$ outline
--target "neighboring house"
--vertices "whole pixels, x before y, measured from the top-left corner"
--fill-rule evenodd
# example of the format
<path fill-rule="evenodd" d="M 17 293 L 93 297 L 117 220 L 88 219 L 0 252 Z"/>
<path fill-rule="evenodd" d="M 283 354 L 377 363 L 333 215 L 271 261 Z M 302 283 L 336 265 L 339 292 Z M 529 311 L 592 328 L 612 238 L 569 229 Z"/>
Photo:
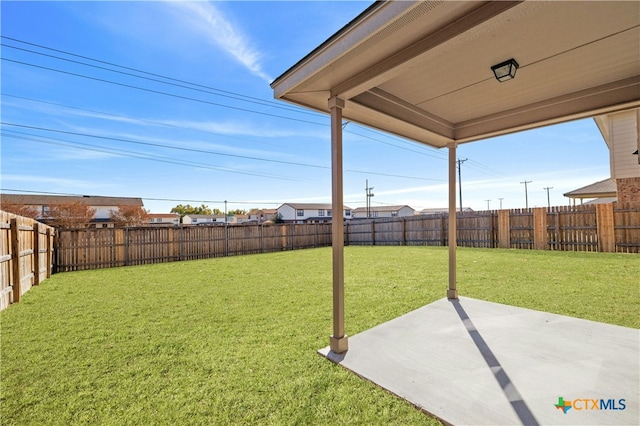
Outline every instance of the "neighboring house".
<path fill-rule="evenodd" d="M 637 153 L 640 145 L 640 109 L 634 109 L 595 117 L 594 120 L 600 131 L 609 150 L 610 164 L 610 177 L 615 183 L 616 199 L 621 202 L 640 202 L 640 159 Z"/>
<path fill-rule="evenodd" d="M 277 209 L 253 209 L 247 213 L 249 223 L 250 222 L 256 222 L 261 223 L 266 221 L 271 220 L 277 215 L 278 211 Z"/>
<path fill-rule="evenodd" d="M 38 212 L 37 220 L 45 222 L 49 218 L 49 212 L 52 205 L 57 205 L 69 203 L 82 203 L 95 210 L 95 214 L 91 223 L 96 227 L 109 227 L 114 225 L 110 221 L 110 215 L 112 211 L 118 210 L 118 206 L 134 206 L 144 208 L 142 198 L 118 197 L 86 196 L 69 196 L 47 195 L 23 194 L 0 194 L 0 204 L 7 205 L 25 206 L 35 208 Z"/>
<path fill-rule="evenodd" d="M 576 200 L 579 199 L 581 204 L 583 204 L 585 199 L 591 199 L 586 204 L 594 204 L 615 202 L 617 198 L 617 187 L 616 183 L 613 179 L 610 178 L 585 186 L 563 194 L 566 197 L 570 198 L 575 206 Z"/>
<path fill-rule="evenodd" d="M 175 226 L 180 224 L 180 218 L 179 214 L 175 213 L 149 213 L 147 217 L 148 217 L 148 221 L 149 225 L 158 226 Z"/>
<path fill-rule="evenodd" d="M 186 225 L 200 225 L 225 224 L 225 215 L 223 214 L 210 215 L 196 214 L 191 214 L 189 215 L 185 215 L 182 219 L 182 223 Z"/>
<path fill-rule="evenodd" d="M 277 208 L 277 212 L 285 223 L 318 223 L 331 221 L 333 213 L 332 210 L 332 204 L 328 203 L 324 204 L 308 203 L 286 203 Z M 343 206 L 343 219 L 351 219 L 351 208 L 347 206 Z"/>
<path fill-rule="evenodd" d="M 407 205 L 397 205 L 393 206 L 377 206 L 369 208 L 369 212 L 370 218 L 401 217 L 413 216 L 415 213 L 414 209 Z M 352 219 L 360 219 L 367 218 L 367 207 L 358 207 L 352 211 Z"/>
<path fill-rule="evenodd" d="M 423 215 L 437 215 L 448 214 L 449 210 L 447 206 L 443 208 L 430 208 L 424 209 L 416 213 L 416 214 Z M 463 207 L 462 210 L 463 213 L 473 212 L 473 209 L 468 207 Z M 459 206 L 456 210 L 456 212 L 460 212 Z"/>

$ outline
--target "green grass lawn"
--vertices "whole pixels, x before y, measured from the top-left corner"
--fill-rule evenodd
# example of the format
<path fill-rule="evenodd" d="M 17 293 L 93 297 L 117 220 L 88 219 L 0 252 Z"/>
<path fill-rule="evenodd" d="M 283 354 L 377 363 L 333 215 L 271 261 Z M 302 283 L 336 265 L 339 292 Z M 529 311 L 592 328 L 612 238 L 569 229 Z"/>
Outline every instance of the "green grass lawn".
<path fill-rule="evenodd" d="M 32 290 L 1 314 L 1 424 L 78 424 L 439 424 L 408 404 L 317 355 L 316 350 L 327 345 L 331 329 L 331 248 L 58 274 Z M 478 249 L 459 249 L 458 276 L 460 295 L 636 328 L 640 327 L 640 296 L 639 291 L 640 257 L 634 255 Z M 356 333 L 444 297 L 447 284 L 447 248 L 418 247 L 346 247 L 345 255 L 346 323 L 348 334 Z"/>

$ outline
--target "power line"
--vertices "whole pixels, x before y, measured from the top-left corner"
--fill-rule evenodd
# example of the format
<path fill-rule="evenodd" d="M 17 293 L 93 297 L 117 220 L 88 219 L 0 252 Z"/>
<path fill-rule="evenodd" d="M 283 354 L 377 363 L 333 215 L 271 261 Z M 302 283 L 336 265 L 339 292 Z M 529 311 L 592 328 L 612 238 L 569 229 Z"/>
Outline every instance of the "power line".
<path fill-rule="evenodd" d="M 5 36 L 0 36 L 5 39 L 72 56 L 133 71 L 144 74 L 208 89 L 204 90 L 159 80 L 85 63 L 14 46 L 2 44 L 7 47 L 31 53 L 118 73 L 161 83 L 198 91 L 215 95 L 220 95 L 210 91 L 210 89 L 234 96 L 223 95 L 235 99 L 250 102 L 260 105 L 279 108 L 281 105 L 248 96 L 227 91 L 158 74 L 97 59 L 75 54 L 70 52 L 41 45 Z M 121 86 L 179 98 L 242 111 L 312 124 L 325 126 L 329 125 L 287 117 L 220 104 L 208 101 L 127 84 L 71 72 L 6 58 L 1 58 L 7 61 L 79 77 Z M 359 133 L 347 131 L 346 133 L 350 133 L 397 148 L 439 159 L 446 159 L 443 157 L 416 150 L 403 147 Z M 427 180 L 437 180 L 406 176 L 387 174 L 382 175 L 404 178 Z M 168 125 L 165 123 L 159 123 L 148 120 L 139 120 L 155 124 Z M 411 144 L 415 146 L 415 142 L 409 142 L 394 138 L 402 143 Z M 250 159 L 278 162 L 278 160 L 259 159 L 246 157 Z M 306 165 L 312 167 L 329 168 L 324 166 Z M 297 164 L 293 162 L 283 162 L 287 164 Z M 217 155 L 232 155 L 228 154 L 217 153 Z M 362 171 L 352 170 L 357 173 L 363 173 Z M 141 142 L 124 141 L 131 143 L 139 143 Z M 304 112 L 296 109 L 295 112 Z M 170 148 L 177 149 L 175 146 Z"/>
<path fill-rule="evenodd" d="M 91 151 L 109 153 L 127 157 L 138 158 L 182 165 L 192 165 L 204 168 L 208 168 L 215 167 L 215 170 L 277 178 L 297 181 L 300 179 L 286 178 L 275 175 L 251 173 L 252 172 L 242 172 L 232 169 L 181 160 L 170 159 L 166 157 L 132 151 L 110 148 L 105 148 L 101 146 L 42 136 L 29 133 L 14 131 L 4 129 L 5 135 L 9 137 L 19 138 L 11 133 L 21 135 L 23 139 L 37 142 L 86 150 Z M 167 145 L 135 141 L 120 138 L 116 138 L 66 131 L 23 125 L 12 123 L 0 122 L 0 124 L 19 127 L 87 137 L 110 140 L 134 144 L 144 145 L 200 153 L 233 157 L 294 165 L 304 167 L 308 167 L 324 169 L 330 169 L 330 167 L 297 162 L 292 162 L 281 160 L 275 160 L 255 157 L 221 153 L 210 151 L 179 147 Z M 365 174 L 370 174 L 397 178 L 444 182 L 445 180 L 377 172 L 350 169 L 345 172 Z M 25 138 L 25 136 L 42 138 L 39 140 Z M 41 139 L 48 139 L 65 143 L 49 142 Z M 87 148 L 82 148 L 75 145 L 79 145 Z"/>
<path fill-rule="evenodd" d="M 103 111 L 98 111 L 69 105 L 10 94 L 2 92 L 2 96 L 26 100 L 28 101 L 88 112 L 96 114 L 111 116 L 128 120 L 132 120 L 150 124 L 199 132 L 207 134 L 217 135 L 218 133 L 182 126 L 138 118 L 133 118 L 126 116 Z M 445 159 L 431 154 L 403 147 L 388 142 L 355 132 L 345 131 L 345 133 L 349 133 L 377 142 L 385 144 L 400 149 L 428 156 L 439 159 Z M 445 181 L 438 179 L 429 179 L 417 177 L 387 174 L 379 174 L 385 176 L 398 177 L 410 179 Z M 345 172 L 368 173 L 373 172 L 354 170 L 348 170 Z M 227 135 L 223 137 L 233 138 L 243 140 L 245 139 Z M 385 134 L 384 136 L 390 136 Z"/>
<path fill-rule="evenodd" d="M 258 157 L 224 153 L 219 152 L 174 146 L 148 142 L 135 141 L 127 139 L 110 137 L 77 132 L 66 131 L 48 128 L 5 122 L 0 122 L 1 125 L 17 127 L 79 136 L 108 140 L 133 144 L 151 146 L 177 150 L 238 158 L 299 166 L 324 169 L 330 169 L 330 167 L 306 163 L 269 159 Z M 374 174 L 382 176 L 410 179 L 444 182 L 446 180 L 410 176 L 360 170 L 349 169 L 344 172 L 348 172 L 366 174 Z M 35 135 L 26 134 L 30 136 Z"/>
<path fill-rule="evenodd" d="M 5 93 L 1 93 L 1 96 L 25 100 L 37 103 L 87 112 L 100 115 L 109 116 L 126 120 L 173 128 L 199 132 L 210 135 L 218 135 L 223 134 L 225 138 L 231 138 L 241 140 L 245 140 L 245 139 L 230 135 L 189 127 L 140 118 L 135 118 L 123 115 L 103 111 L 99 111 L 75 106 L 42 100 Z"/>
<path fill-rule="evenodd" d="M 177 160 L 166 157 L 150 154 L 112 148 L 105 148 L 100 146 L 77 142 L 73 142 L 49 137 L 45 138 L 37 135 L 31 135 L 19 132 L 8 131 L 3 130 L 5 137 L 10 137 L 35 142 L 67 147 L 84 150 L 112 154 L 120 156 L 160 162 L 219 171 L 262 177 L 293 181 L 300 181 L 297 179 L 263 173 L 244 171 L 226 167 L 209 165 L 208 164 L 182 160 Z M 23 136 L 16 136 L 6 132 L 15 133 L 35 137 L 40 139 L 33 139 Z M 62 142 L 51 142 L 56 140 Z"/>
<path fill-rule="evenodd" d="M 136 68 L 125 66 L 62 50 L 6 36 L 0 36 L 5 39 L 48 50 L 79 58 L 144 74 L 209 90 L 199 90 L 202 92 L 221 96 L 225 96 L 234 99 L 269 106 L 301 113 L 305 113 L 317 116 L 323 116 L 315 112 L 311 112 L 300 108 L 292 107 L 288 108 L 279 102 L 266 101 L 262 99 L 246 95 L 192 82 L 142 70 Z M 191 87 L 187 87 L 181 84 L 174 84 L 133 74 L 110 69 L 64 58 L 14 46 L 2 44 L 4 46 L 24 51 L 31 53 L 92 67 L 148 80 L 185 88 L 192 90 L 197 90 Z M 391 135 L 386 135 L 402 143 L 414 145 L 417 143 L 405 141 Z M 370 137 L 352 132 L 349 132 L 369 139 L 376 140 Z M 446 159 L 446 156 L 440 156 L 430 155 L 436 158 Z M 210 90 L 224 94 L 212 93 Z M 374 130 L 368 129 L 374 132 L 379 133 Z M 391 146 L 399 147 L 396 144 Z"/>
<path fill-rule="evenodd" d="M 71 52 L 7 36 L 0 36 L 1 38 L 15 42 L 66 55 L 138 73 L 143 75 L 139 75 L 95 65 L 62 57 L 2 43 L 2 46 L 34 54 L 78 64 L 151 81 L 237 100 L 274 108 L 321 117 L 320 114 L 295 107 L 289 107 L 283 104 L 217 88 L 135 68 L 118 64 Z M 348 132 L 357 135 L 402 149 L 439 159 L 446 160 L 446 155 L 434 155 L 412 149 L 406 148 L 353 132 Z M 213 105 L 281 118 L 305 122 L 312 124 L 321 124 L 291 118 L 278 116 L 257 111 L 247 110 L 227 105 L 218 104 L 195 99 L 191 99 L 195 101 L 209 103 Z M 185 99 L 189 98 L 176 95 L 133 86 L 132 88 L 164 94 L 170 96 L 177 96 Z M 405 141 L 391 135 L 385 135 L 401 143 L 415 146 L 415 142 Z M 6 59 L 10 61 L 52 70 L 58 72 L 68 73 L 69 72 Z M 475 161 L 470 161 L 484 168 L 483 172 L 498 176 L 487 167 Z M 69 73 L 80 77 L 95 79 L 93 77 Z M 100 79 L 96 79 L 113 84 L 124 84 Z M 144 77 L 149 76 L 156 77 L 169 81 L 163 81 L 156 78 Z M 367 130 L 375 132 L 372 128 Z"/>
<path fill-rule="evenodd" d="M 266 158 L 216 152 L 191 148 L 179 147 L 168 145 L 146 142 L 135 141 L 121 138 L 117 138 L 97 135 L 46 128 L 5 122 L 0 122 L 1 125 L 11 126 L 36 130 L 66 134 L 114 141 L 140 145 L 152 146 L 183 151 L 231 157 L 276 163 L 326 169 L 330 169 L 330 167 L 305 163 L 287 161 L 283 160 L 266 159 Z"/>
<path fill-rule="evenodd" d="M 160 201 L 183 202 L 223 204 L 225 200 L 177 199 L 179 198 L 162 198 L 146 197 L 134 197 L 150 201 Z M 74 196 L 103 197 L 98 195 L 91 195 L 71 193 L 66 193 L 42 191 L 37 191 L 17 189 L 0 188 L 0 191 L 24 193 L 41 194 L 51 195 Z M 267 204 L 278 205 L 282 204 L 281 202 L 265 201 L 228 201 L 228 203 L 239 204 L 260 204 L 264 205 Z M 113 197 L 113 195 L 109 195 L 109 197 Z"/>
<path fill-rule="evenodd" d="M 176 98 L 220 107 L 266 116 L 310 124 L 328 127 L 328 124 L 324 124 L 300 119 L 272 114 L 260 111 L 255 111 L 250 109 L 232 106 L 204 100 L 157 90 L 142 87 L 114 81 L 66 71 L 34 64 L 15 60 L 7 58 L 0 58 L 5 61 L 55 72 L 82 78 L 102 82 L 128 88 L 147 92 Z"/>
<path fill-rule="evenodd" d="M 147 80 L 189 89 L 224 97 L 258 104 L 305 114 L 318 115 L 318 113 L 272 101 L 266 101 L 262 99 L 205 85 L 184 80 L 131 67 L 125 66 L 70 52 L 45 46 L 40 44 L 33 43 L 6 36 L 0 36 L 1 38 L 28 45 L 82 59 L 123 69 L 150 76 L 162 78 L 169 81 L 169 82 L 103 67 L 39 52 L 15 46 L 8 45 L 4 43 L 0 43 L 2 46 L 26 52 L 82 65 Z M 171 82 L 183 83 L 182 84 L 170 83 Z M 194 87 L 183 86 L 186 84 Z"/>

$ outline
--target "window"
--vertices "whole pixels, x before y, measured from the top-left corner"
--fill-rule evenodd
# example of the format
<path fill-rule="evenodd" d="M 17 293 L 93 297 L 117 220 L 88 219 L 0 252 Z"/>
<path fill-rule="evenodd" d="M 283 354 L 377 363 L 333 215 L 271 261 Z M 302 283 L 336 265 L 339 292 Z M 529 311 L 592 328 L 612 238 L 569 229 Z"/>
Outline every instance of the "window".
<path fill-rule="evenodd" d="M 351 211 L 349 210 L 345 210 L 344 213 L 345 216 L 351 216 Z"/>
<path fill-rule="evenodd" d="M 378 217 L 378 212 L 376 211 L 372 211 L 371 213 L 371 217 Z"/>
<path fill-rule="evenodd" d="M 300 209 L 296 210 L 296 215 L 299 217 L 303 217 L 304 215 L 304 211 L 303 209 Z"/>
<path fill-rule="evenodd" d="M 392 211 L 391 214 L 392 217 L 396 217 L 398 216 L 398 212 L 396 211 Z"/>
<path fill-rule="evenodd" d="M 318 212 L 318 216 L 322 217 L 323 215 L 324 217 L 325 213 L 324 209 L 319 209 Z"/>
<path fill-rule="evenodd" d="M 332 210 L 328 209 L 327 212 L 327 216 L 330 216 L 328 217 L 332 216 Z"/>
<path fill-rule="evenodd" d="M 46 205 L 42 206 L 42 214 L 44 217 L 49 216 L 50 212 L 50 206 Z"/>
<path fill-rule="evenodd" d="M 197 223 L 198 219 L 196 218 L 195 217 L 192 221 L 192 223 Z"/>

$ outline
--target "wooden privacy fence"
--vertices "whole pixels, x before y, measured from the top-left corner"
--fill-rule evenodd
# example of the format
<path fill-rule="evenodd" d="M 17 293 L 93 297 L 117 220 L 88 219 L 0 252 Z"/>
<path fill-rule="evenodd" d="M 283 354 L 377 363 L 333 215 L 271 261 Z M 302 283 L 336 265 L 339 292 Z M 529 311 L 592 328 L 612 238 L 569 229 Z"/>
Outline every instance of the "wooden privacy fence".
<path fill-rule="evenodd" d="M 318 223 L 314 224 L 251 225 L 225 227 L 217 225 L 204 226 L 108 228 L 96 229 L 58 230 L 55 246 L 55 271 L 60 272 L 168 262 L 289 250 L 327 246 L 331 246 L 331 223 Z"/>
<path fill-rule="evenodd" d="M 35 285 L 39 285 L 43 280 L 50 277 L 53 269 L 53 250 L 54 228 L 45 225 L 31 219 L 0 211 L 0 310 L 5 309 L 9 304 L 19 302 L 22 295 Z"/>
<path fill-rule="evenodd" d="M 608 204 L 508 210 L 457 213 L 457 245 L 463 247 L 507 248 L 549 250 L 640 253 L 640 205 L 616 203 Z M 345 225 L 345 243 L 353 245 L 429 245 L 448 246 L 448 215 L 435 215 L 352 221 Z"/>
<path fill-rule="evenodd" d="M 55 246 L 55 271 L 59 272 L 156 263 L 319 247 L 331 245 L 331 223 L 299 224 L 223 226 L 188 226 L 165 228 L 143 227 L 116 229 L 112 228 L 98 229 L 58 230 Z M 472 212 L 457 215 L 457 245 L 464 247 L 506 248 L 552 250 L 617 252 L 640 253 L 640 206 L 614 204 Z M 448 246 L 448 215 L 431 215 L 410 217 L 367 220 L 352 220 L 345 224 L 345 245 L 409 245 Z"/>

